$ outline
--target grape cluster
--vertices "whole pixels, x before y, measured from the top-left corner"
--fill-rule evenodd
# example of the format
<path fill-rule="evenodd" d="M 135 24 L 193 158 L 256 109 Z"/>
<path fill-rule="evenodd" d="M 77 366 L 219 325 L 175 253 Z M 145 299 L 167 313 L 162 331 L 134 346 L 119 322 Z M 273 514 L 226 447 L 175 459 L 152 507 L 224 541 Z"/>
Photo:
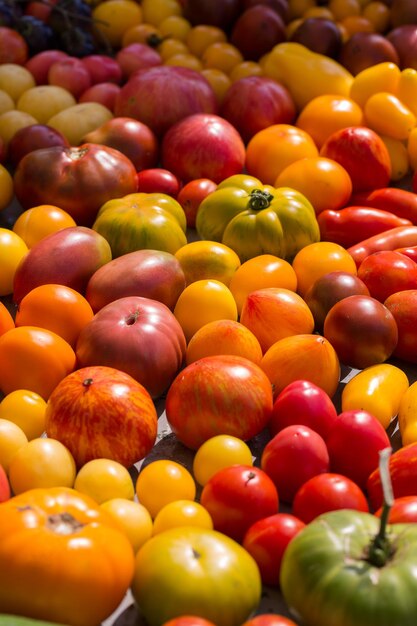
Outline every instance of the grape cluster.
<path fill-rule="evenodd" d="M 26 0 L 0 0 L 0 26 L 6 26 L 15 30 L 21 34 L 29 46 L 29 55 L 33 55 L 47 49 L 60 49 L 73 56 L 81 57 L 95 53 L 109 53 L 111 49 L 95 27 L 91 8 L 85 0 L 58 0 L 54 2 L 50 0 L 36 0 L 36 3 Z M 34 4 L 46 8 L 42 13 L 33 9 Z"/>

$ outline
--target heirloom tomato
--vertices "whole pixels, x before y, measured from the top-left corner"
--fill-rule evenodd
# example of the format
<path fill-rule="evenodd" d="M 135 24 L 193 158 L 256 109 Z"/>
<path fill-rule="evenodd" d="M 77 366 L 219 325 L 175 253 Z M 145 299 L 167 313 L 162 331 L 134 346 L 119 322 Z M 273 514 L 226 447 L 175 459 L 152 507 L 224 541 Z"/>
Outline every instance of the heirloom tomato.
<path fill-rule="evenodd" d="M 2 539 L 0 546 L 0 604 L 2 612 L 37 619 L 70 624 L 74 626 L 96 626 L 112 614 L 122 600 L 130 585 L 134 571 L 134 553 L 129 541 L 112 517 L 99 507 L 94 501 L 72 489 L 59 488 L 33 489 L 14 497 L 0 505 L 0 532 Z"/>
<path fill-rule="evenodd" d="M 142 193 L 138 192 L 119 197 L 104 203 L 100 208 L 92 228 L 106 238 L 110 244 L 113 257 L 118 257 L 124 254 L 140 249 L 151 249 L 165 251 L 173 254 L 187 243 L 186 232 L 186 218 L 181 206 L 174 198 L 162 193 Z"/>
<path fill-rule="evenodd" d="M 197 450 L 194 456 L 193 463 L 193 473 L 196 480 L 203 487 L 213 475 L 221 469 L 235 464 L 252 465 L 253 463 L 251 450 L 247 444 L 240 438 L 227 435 L 217 435 L 205 441 Z"/>
<path fill-rule="evenodd" d="M 137 191 L 137 178 L 136 171 L 131 161 L 119 151 L 104 145 L 84 143 L 80 146 L 67 148 L 62 146 L 55 146 L 30 152 L 19 162 L 14 175 L 15 194 L 22 206 L 27 209 L 35 205 L 48 204 L 56 205 L 71 215 L 78 224 L 91 225 L 95 218 L 100 207 L 109 200 Z"/>
<path fill-rule="evenodd" d="M 138 499 L 147 509 L 152 517 L 155 518 L 159 511 L 169 503 L 184 499 L 194 501 L 196 493 L 196 486 L 193 477 L 186 467 L 179 463 L 168 459 L 158 459 L 142 466 L 136 482 L 135 488 Z"/>
<path fill-rule="evenodd" d="M 13 226 L 13 232 L 20 236 L 29 248 L 46 236 L 64 228 L 77 226 L 75 220 L 65 211 L 53 205 L 39 205 L 22 212 L 17 218 Z"/>
<path fill-rule="evenodd" d="M 394 250 L 383 250 L 369 254 L 361 263 L 356 275 L 364 282 L 373 298 L 383 302 L 391 295 L 400 291 L 417 289 L 417 264 L 410 258 Z"/>
<path fill-rule="evenodd" d="M 236 251 L 242 262 L 262 254 L 269 254 L 291 260 L 300 249 L 307 245 L 319 240 L 319 229 L 313 207 L 304 195 L 292 189 L 284 187 L 276 189 L 251 176 L 238 174 L 223 180 L 214 192 L 208 195 L 201 203 L 196 218 L 196 229 L 201 238 L 221 242 Z"/>
<path fill-rule="evenodd" d="M 209 512 L 200 503 L 193 500 L 182 499 L 168 503 L 159 510 L 155 517 L 153 527 L 153 536 L 169 529 L 184 526 L 190 526 L 208 529 L 213 529 L 213 522 Z"/>
<path fill-rule="evenodd" d="M 258 606 L 261 596 L 261 582 L 259 570 L 254 560 L 241 545 L 218 531 L 188 527 L 180 527 L 165 531 L 151 538 L 139 551 L 136 556 L 135 570 L 131 590 L 141 612 L 150 626 L 160 626 L 169 619 L 188 614 L 196 615 L 211 620 L 218 626 L 239 626 Z"/>
<path fill-rule="evenodd" d="M 413 524 L 403 524 L 381 525 L 378 518 L 366 512 L 345 509 L 325 513 L 308 524 L 290 543 L 284 554 L 281 570 L 280 581 L 284 599 L 292 613 L 302 620 L 306 626 L 390 626 L 397 624 L 403 626 L 413 626 L 417 618 L 417 598 L 415 592 L 417 577 L 417 526 Z"/>

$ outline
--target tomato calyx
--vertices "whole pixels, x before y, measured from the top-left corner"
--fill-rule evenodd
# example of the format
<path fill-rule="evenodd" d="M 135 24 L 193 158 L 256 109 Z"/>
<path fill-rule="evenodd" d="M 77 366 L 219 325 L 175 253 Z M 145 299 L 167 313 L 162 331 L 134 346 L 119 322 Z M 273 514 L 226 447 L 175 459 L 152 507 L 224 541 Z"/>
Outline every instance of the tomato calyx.
<path fill-rule="evenodd" d="M 85 525 L 75 518 L 72 514 L 67 512 L 49 515 L 47 519 L 47 527 L 53 532 L 60 535 L 69 535 L 77 532 Z"/>
<path fill-rule="evenodd" d="M 83 380 L 82 383 L 83 387 L 88 388 L 92 385 L 93 381 L 93 378 L 90 377 Z"/>
<path fill-rule="evenodd" d="M 126 324 L 127 326 L 134 325 L 138 319 L 139 315 L 139 311 L 134 311 L 126 317 Z"/>
<path fill-rule="evenodd" d="M 391 448 L 386 448 L 380 452 L 380 461 L 379 465 L 384 499 L 383 507 L 380 519 L 380 525 L 378 533 L 373 539 L 368 549 L 368 553 L 365 560 L 379 568 L 385 566 L 394 553 L 394 549 L 386 534 L 389 515 L 394 500 L 392 486 L 389 471 L 389 459 L 391 452 Z"/>
<path fill-rule="evenodd" d="M 264 190 L 258 189 L 253 189 L 249 195 L 248 207 L 249 209 L 257 211 L 265 209 L 269 207 L 272 200 L 274 196 L 269 192 Z"/>

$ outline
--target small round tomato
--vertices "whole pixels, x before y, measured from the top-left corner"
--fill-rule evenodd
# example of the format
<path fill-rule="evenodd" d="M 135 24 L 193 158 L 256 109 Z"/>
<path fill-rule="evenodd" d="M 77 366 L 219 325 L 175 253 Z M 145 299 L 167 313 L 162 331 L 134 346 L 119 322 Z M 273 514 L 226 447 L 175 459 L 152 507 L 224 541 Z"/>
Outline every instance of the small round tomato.
<path fill-rule="evenodd" d="M 99 504 L 114 498 L 122 498 L 133 500 L 134 494 L 134 488 L 132 480 L 128 470 L 122 465 L 114 460 L 103 458 L 98 458 L 85 463 L 79 470 L 75 478 L 74 489 L 90 497 Z"/>
<path fill-rule="evenodd" d="M 13 291 L 13 286 L 14 276 L 18 265 L 21 259 L 25 256 L 28 251 L 28 247 L 22 238 L 12 231 L 6 228 L 0 228 L 0 296 L 10 295 Z M 1 180 L 1 172 L 0 177 Z"/>
<path fill-rule="evenodd" d="M 10 174 L 3 165 L 0 165 L 0 210 L 4 209 L 11 203 L 13 196 L 13 180 Z"/>
<path fill-rule="evenodd" d="M 196 451 L 193 461 L 193 473 L 196 480 L 200 485 L 204 486 L 213 475 L 221 469 L 235 464 L 252 465 L 253 461 L 251 451 L 248 445 L 242 440 L 237 437 L 229 435 L 217 435 L 206 440 Z"/>
<path fill-rule="evenodd" d="M 137 178 L 138 182 L 138 191 L 145 193 L 164 193 L 175 198 L 177 197 L 181 184 L 179 180 L 173 173 L 168 170 L 160 168 L 151 168 L 149 169 L 144 169 L 138 172 Z"/>
<path fill-rule="evenodd" d="M 27 444 L 28 440 L 24 432 L 18 425 L 7 419 L 0 418 L 0 464 L 5 470 L 7 474 L 12 459 L 19 449 Z"/>
<path fill-rule="evenodd" d="M 178 191 L 177 199 L 183 209 L 186 216 L 187 224 L 188 228 L 195 228 L 196 215 L 200 204 L 205 197 L 210 193 L 216 190 L 217 184 L 212 180 L 205 178 L 200 178 L 188 182 Z"/>
<path fill-rule="evenodd" d="M 147 509 L 142 505 L 135 501 L 124 498 L 112 498 L 100 504 L 100 507 L 112 515 L 117 521 L 126 534 L 132 546 L 135 553 L 151 538 L 153 525 L 152 519 Z"/>
<path fill-rule="evenodd" d="M 34 438 L 23 446 L 19 448 L 10 461 L 9 470 L 10 484 L 15 495 L 22 493 L 31 489 L 40 488 L 62 487 L 73 488 L 76 472 L 75 461 L 69 450 L 61 443 L 53 438 Z"/>
<path fill-rule="evenodd" d="M 197 24 L 191 28 L 186 37 L 186 43 L 191 53 L 199 57 L 201 57 L 209 45 L 218 42 L 226 42 L 227 37 L 224 31 L 220 28 L 216 26 L 208 24 Z"/>
<path fill-rule="evenodd" d="M 390 524 L 399 523 L 417 523 L 417 496 L 412 495 L 410 496 L 404 496 L 395 498 L 389 513 L 388 521 Z M 381 517 L 382 511 L 382 507 L 375 512 L 376 517 Z"/>
<path fill-rule="evenodd" d="M 17 389 L 4 396 L 0 403 L 0 418 L 9 420 L 19 426 L 23 431 L 29 440 L 40 437 L 45 432 L 45 422 L 46 400 L 36 393 L 25 389 Z"/>
<path fill-rule="evenodd" d="M 246 532 L 251 525 L 258 520 L 278 512 L 279 502 L 278 492 L 271 478 L 261 468 L 240 464 L 236 464 L 217 471 L 204 486 L 201 495 L 200 502 L 209 512 L 213 520 L 214 529 L 241 543 Z"/>
<path fill-rule="evenodd" d="M 145 506 L 153 518 L 167 504 L 174 501 L 183 499 L 190 500 L 194 500 L 196 493 L 196 484 L 190 472 L 182 465 L 174 461 L 164 459 L 160 459 L 142 467 L 136 482 L 135 489 L 139 502 Z"/>
<path fill-rule="evenodd" d="M 225 72 L 227 75 L 231 72 L 233 68 L 244 60 L 242 55 L 238 48 L 229 42 L 216 42 L 209 45 L 204 51 L 201 58 L 204 68 L 215 68 Z"/>
<path fill-rule="evenodd" d="M 183 246 L 176 251 L 175 256 L 179 262 L 185 275 L 186 283 L 188 285 L 198 280 L 209 279 L 217 280 L 228 286 L 235 272 L 240 266 L 241 262 L 239 257 L 233 249 L 219 242 L 202 240 L 203 241 L 193 241 Z"/>
<path fill-rule="evenodd" d="M 169 529 L 181 526 L 191 526 L 209 529 L 213 529 L 213 521 L 208 511 L 200 503 L 190 500 L 177 500 L 167 504 L 159 511 L 155 517 L 153 525 L 153 536 Z"/>
<path fill-rule="evenodd" d="M 31 207 L 19 215 L 13 226 L 13 232 L 20 236 L 29 248 L 46 236 L 64 228 L 77 226 L 75 220 L 65 211 L 53 205 L 48 204 Z"/>
<path fill-rule="evenodd" d="M 406 361 L 414 363 L 417 362 L 417 289 L 408 289 L 402 290 L 392 294 L 385 300 L 384 304 L 392 314 L 395 319 L 398 330 L 398 342 L 392 355 Z"/>
<path fill-rule="evenodd" d="M 131 27 L 143 21 L 143 15 L 141 7 L 135 2 L 131 0 L 109 0 L 108 2 L 99 4 L 93 9 L 92 16 L 95 22 L 97 30 L 104 36 L 111 46 L 116 48 L 120 46 L 123 35 Z"/>
<path fill-rule="evenodd" d="M 296 623 L 292 620 L 284 616 L 273 613 L 266 613 L 257 615 L 246 621 L 242 626 L 296 626 Z"/>
<path fill-rule="evenodd" d="M 370 510 L 365 496 L 363 492 L 355 482 L 343 475 L 332 473 L 324 473 L 313 477 L 301 486 L 294 497 L 292 510 L 295 515 L 307 524 L 324 512 L 340 509 L 351 509 L 366 512 Z"/>
<path fill-rule="evenodd" d="M 269 516 L 259 520 L 249 527 L 243 539 L 242 545 L 253 557 L 257 563 L 260 571 L 263 584 L 276 587 L 279 586 L 279 578 L 281 562 L 286 548 L 291 539 L 303 529 L 305 524 L 302 520 L 291 514 L 281 513 L 276 513 L 275 515 Z"/>
<path fill-rule="evenodd" d="M 238 316 L 236 304 L 231 292 L 225 284 L 217 280 L 207 279 L 202 279 L 194 282 L 187 286 L 180 295 L 174 309 L 174 315 L 180 324 L 184 332 L 187 342 L 203 326 L 212 321 L 220 319 L 230 319 L 236 321 Z"/>
<path fill-rule="evenodd" d="M 216 626 L 213 622 L 201 617 L 188 615 L 184 615 L 177 617 L 173 618 L 165 622 L 162 626 Z"/>

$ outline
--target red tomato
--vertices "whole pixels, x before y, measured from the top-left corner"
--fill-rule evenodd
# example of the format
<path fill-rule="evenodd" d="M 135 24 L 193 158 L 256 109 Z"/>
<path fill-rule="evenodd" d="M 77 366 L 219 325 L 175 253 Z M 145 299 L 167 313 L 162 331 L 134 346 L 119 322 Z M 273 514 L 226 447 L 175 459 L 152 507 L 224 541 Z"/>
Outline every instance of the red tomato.
<path fill-rule="evenodd" d="M 279 583 L 280 568 L 283 555 L 288 544 L 293 537 L 304 528 L 305 523 L 293 515 L 285 513 L 276 513 L 275 515 L 269 516 L 261 519 L 250 526 L 245 534 L 242 544 L 245 549 L 250 553 L 257 563 L 260 571 L 263 584 L 277 587 Z"/>
<path fill-rule="evenodd" d="M 379 451 L 390 446 L 390 440 L 385 430 L 377 418 L 366 411 L 358 410 L 351 410 L 340 413 L 326 442 L 329 454 L 331 471 L 348 477 L 365 490 L 367 478 L 378 467 L 379 459 Z"/>
<path fill-rule="evenodd" d="M 370 254 L 363 260 L 358 269 L 358 277 L 364 282 L 373 298 L 383 302 L 392 294 L 402 290 L 417 289 L 417 264 L 410 258 L 396 251 L 385 250 Z"/>
<path fill-rule="evenodd" d="M 19 163 L 14 176 L 15 193 L 23 207 L 28 208 L 42 204 L 53 204 L 68 212 L 79 224 L 89 225 L 93 222 L 100 207 L 108 200 L 121 197 L 137 191 L 137 174 L 132 162 L 119 151 L 107 146 L 85 143 L 78 147 L 69 147 L 55 146 L 34 151 L 26 155 Z"/>
<path fill-rule="evenodd" d="M 397 498 L 405 496 L 417 496 L 417 443 L 412 443 L 402 447 L 393 453 L 389 460 L 389 468 L 394 497 Z M 377 464 L 366 482 L 366 487 L 371 505 L 374 510 L 378 509 L 382 506 L 383 498 L 379 467 Z"/>
<path fill-rule="evenodd" d="M 8 63 L 13 64 L 24 65 L 29 56 L 29 48 L 24 38 L 16 30 L 4 26 L 0 26 L 0 64 Z"/>
<path fill-rule="evenodd" d="M 214 529 L 224 534 L 241 543 L 248 528 L 255 522 L 263 518 L 277 513 L 279 506 L 279 497 L 275 485 L 269 476 L 262 470 L 257 467 L 237 464 L 222 469 L 215 473 L 208 481 L 203 488 L 200 499 L 202 506 L 206 508 L 212 518 Z"/>
<path fill-rule="evenodd" d="M 196 215 L 200 204 L 205 197 L 210 193 L 216 190 L 217 184 L 212 180 L 204 178 L 200 178 L 191 181 L 185 184 L 180 190 L 177 197 L 178 202 L 180 203 L 185 213 L 187 221 L 187 226 L 190 228 L 195 228 Z"/>
<path fill-rule="evenodd" d="M 139 192 L 150 193 L 164 193 L 173 197 L 176 198 L 179 192 L 181 186 L 181 182 L 171 171 L 161 168 L 151 168 L 147 169 L 143 169 L 137 173 L 138 189 Z"/>
<path fill-rule="evenodd" d="M 204 618 L 197 616 L 187 615 L 183 615 L 178 617 L 173 618 L 165 622 L 162 626 L 215 626 L 214 623 Z"/>
<path fill-rule="evenodd" d="M 304 522 L 307 524 L 321 514 L 329 511 L 341 509 L 352 509 L 365 512 L 369 511 L 368 503 L 363 492 L 355 482 L 343 475 L 332 473 L 324 473 L 313 477 L 301 486 L 295 496 L 293 503 L 293 513 Z"/>
<path fill-rule="evenodd" d="M 388 520 L 390 524 L 399 523 L 417 523 L 417 495 L 411 495 L 396 498 L 390 510 Z M 376 517 L 380 517 L 382 513 L 382 507 L 375 512 Z"/>
<path fill-rule="evenodd" d="M 296 623 L 292 620 L 284 616 L 273 613 L 267 613 L 258 615 L 246 621 L 242 626 L 296 626 Z"/>
<path fill-rule="evenodd" d="M 333 346 L 341 362 L 346 365 L 360 369 L 373 365 L 385 362 L 392 354 L 398 342 L 398 329 L 394 317 L 387 307 L 376 299 L 365 295 L 352 295 L 341 300 L 332 307 L 324 320 L 323 335 Z"/>
<path fill-rule="evenodd" d="M 265 428 L 270 418 L 273 403 L 271 383 L 266 375 L 257 364 L 243 357 L 228 355 L 202 357 L 189 365 L 179 373 L 169 389 L 166 400 L 166 415 L 171 428 L 179 440 L 187 446 L 196 450 L 208 439 L 219 434 L 231 435 L 246 441 L 258 434 Z"/>
<path fill-rule="evenodd" d="M 322 389 L 310 381 L 304 380 L 296 380 L 285 387 L 275 400 L 269 425 L 270 432 L 274 435 L 286 427 L 292 425 L 301 424 L 307 426 L 326 439 L 334 422 L 337 417 L 337 412 L 335 406 L 327 393 Z"/>
<path fill-rule="evenodd" d="M 392 314 L 396 322 L 398 330 L 398 343 L 392 355 L 396 357 L 412 363 L 417 363 L 417 289 L 402 290 L 392 294 L 385 300 L 384 304 Z"/>
<path fill-rule="evenodd" d="M 286 502 L 291 502 L 299 488 L 311 477 L 321 473 L 329 471 L 329 456 L 325 442 L 321 436 L 308 427 L 300 425 L 293 425 L 285 428 L 272 438 L 264 448 L 261 458 L 261 467 L 271 478 L 275 484 L 281 499 Z"/>

